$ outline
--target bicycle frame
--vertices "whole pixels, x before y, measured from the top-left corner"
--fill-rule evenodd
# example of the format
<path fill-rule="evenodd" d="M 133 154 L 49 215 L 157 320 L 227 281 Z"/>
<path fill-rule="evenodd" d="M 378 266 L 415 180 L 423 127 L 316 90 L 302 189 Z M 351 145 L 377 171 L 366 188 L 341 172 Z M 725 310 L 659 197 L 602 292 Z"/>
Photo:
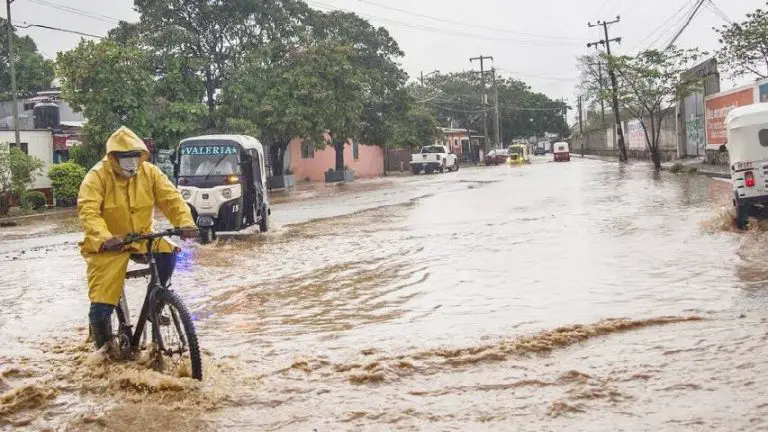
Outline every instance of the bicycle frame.
<path fill-rule="evenodd" d="M 147 321 L 151 319 L 152 323 L 159 323 L 159 318 L 155 300 L 158 293 L 168 288 L 161 285 L 155 254 L 153 250 L 154 238 L 146 238 L 147 246 L 148 268 L 127 273 L 126 279 L 145 276 L 149 273 L 150 278 L 142 307 L 134 330 L 131 322 L 125 292 L 121 297 L 117 311 L 120 324 L 119 335 L 125 335 L 130 343 L 131 351 L 135 352 L 141 348 L 141 339 L 144 334 Z M 166 351 L 160 331 L 159 325 L 152 325 L 152 338 L 160 352 Z M 180 325 L 178 317 L 174 313 L 171 318 L 178 331 Z M 181 331 L 179 333 L 183 346 L 188 345 Z"/>

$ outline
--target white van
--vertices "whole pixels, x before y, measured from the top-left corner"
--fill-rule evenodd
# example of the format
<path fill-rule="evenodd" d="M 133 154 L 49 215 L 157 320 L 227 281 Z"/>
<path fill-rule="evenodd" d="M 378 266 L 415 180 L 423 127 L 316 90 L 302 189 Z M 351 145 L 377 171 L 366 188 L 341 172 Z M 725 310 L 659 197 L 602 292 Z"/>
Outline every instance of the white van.
<path fill-rule="evenodd" d="M 734 198 L 733 203 L 736 210 L 736 226 L 741 229 L 746 228 L 749 216 L 756 214 L 758 210 L 768 205 L 768 104 L 761 103 L 733 109 L 726 118 L 727 136 L 727 143 L 721 147 L 721 151 L 728 150 L 729 155 Z"/>

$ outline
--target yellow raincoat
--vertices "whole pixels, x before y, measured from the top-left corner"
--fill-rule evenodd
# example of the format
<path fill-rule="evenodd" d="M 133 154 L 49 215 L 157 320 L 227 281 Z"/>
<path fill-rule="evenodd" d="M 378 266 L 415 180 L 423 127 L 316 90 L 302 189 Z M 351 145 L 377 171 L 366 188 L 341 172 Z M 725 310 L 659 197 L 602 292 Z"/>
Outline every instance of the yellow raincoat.
<path fill-rule="evenodd" d="M 87 263 L 87 275 L 89 290 L 89 298 L 92 303 L 103 303 L 117 305 L 121 294 L 130 253 L 146 253 L 146 244 L 138 244 L 124 252 L 100 252 L 102 244 L 111 237 L 135 233 L 153 233 L 153 213 L 156 205 L 175 227 L 195 227 L 191 211 L 171 181 L 153 164 L 146 162 L 149 152 L 142 140 L 128 128 L 120 127 L 108 140 L 106 146 L 107 156 L 89 171 L 79 189 L 78 204 L 79 219 L 85 234 L 84 241 L 80 243 L 81 251 Z M 136 174 L 128 179 L 119 174 L 119 165 L 110 152 L 141 151 L 143 155 Z M 172 252 L 176 246 L 167 241 L 157 242 L 153 249 L 158 252 Z"/>

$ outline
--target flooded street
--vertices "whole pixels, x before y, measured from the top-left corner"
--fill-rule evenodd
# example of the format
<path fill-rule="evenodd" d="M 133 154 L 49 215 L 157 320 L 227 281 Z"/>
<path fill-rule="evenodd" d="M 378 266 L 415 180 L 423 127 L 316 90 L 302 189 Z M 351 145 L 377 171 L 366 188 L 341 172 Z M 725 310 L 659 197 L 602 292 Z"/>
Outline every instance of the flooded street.
<path fill-rule="evenodd" d="M 194 314 L 201 343 L 206 352 L 203 383 L 157 374 L 138 364 L 93 364 L 85 341 L 88 306 L 84 264 L 75 246 L 81 235 L 59 228 L 27 235 L 17 231 L 0 231 L 0 430 L 272 430 L 276 431 L 411 430 L 531 430 L 768 430 L 768 362 L 768 267 L 768 233 L 758 229 L 735 233 L 723 208 L 729 206 L 730 184 L 700 176 L 653 173 L 646 164 L 619 165 L 591 160 L 549 164 L 550 155 L 522 168 L 498 167 L 331 187 L 303 200 L 282 199 L 273 208 L 273 233 L 224 239 L 213 245 L 188 244 L 174 278 L 174 286 Z M 129 303 L 136 311 L 141 306 L 143 281 L 128 283 Z"/>

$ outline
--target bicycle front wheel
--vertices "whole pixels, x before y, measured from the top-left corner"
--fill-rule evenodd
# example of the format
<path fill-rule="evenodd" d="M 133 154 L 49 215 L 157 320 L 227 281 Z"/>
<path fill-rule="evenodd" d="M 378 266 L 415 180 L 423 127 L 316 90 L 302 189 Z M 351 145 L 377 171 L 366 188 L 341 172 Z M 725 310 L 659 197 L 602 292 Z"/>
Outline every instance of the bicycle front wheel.
<path fill-rule="evenodd" d="M 159 345 L 163 358 L 168 360 L 179 376 L 188 376 L 197 380 L 202 380 L 202 365 L 198 340 L 193 322 L 189 312 L 179 296 L 171 290 L 161 290 L 156 297 L 157 303 L 160 307 L 158 311 L 160 341 Z"/>

